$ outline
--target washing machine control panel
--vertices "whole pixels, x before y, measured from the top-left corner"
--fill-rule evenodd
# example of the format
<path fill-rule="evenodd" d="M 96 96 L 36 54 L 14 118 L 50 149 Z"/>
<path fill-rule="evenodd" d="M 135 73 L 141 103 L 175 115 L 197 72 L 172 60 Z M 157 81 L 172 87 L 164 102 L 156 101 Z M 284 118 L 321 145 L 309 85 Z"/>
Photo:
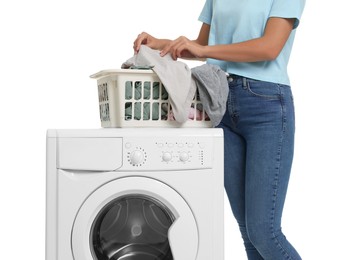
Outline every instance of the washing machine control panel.
<path fill-rule="evenodd" d="M 211 168 L 214 154 L 213 150 L 213 138 L 209 138 L 206 136 L 201 137 L 194 136 L 196 137 L 181 137 L 138 138 L 123 138 L 123 169 L 130 169 L 134 170 L 138 168 L 144 170 L 179 170 L 194 169 Z"/>

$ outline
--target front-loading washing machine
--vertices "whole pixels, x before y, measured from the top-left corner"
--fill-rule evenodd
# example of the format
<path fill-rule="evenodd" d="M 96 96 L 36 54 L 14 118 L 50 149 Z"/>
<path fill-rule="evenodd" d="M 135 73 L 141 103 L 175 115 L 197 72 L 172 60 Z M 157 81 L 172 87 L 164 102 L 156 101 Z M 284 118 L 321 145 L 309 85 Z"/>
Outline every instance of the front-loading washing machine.
<path fill-rule="evenodd" d="M 224 191 L 223 178 L 223 134 L 221 129 L 189 129 L 185 128 L 169 129 L 155 129 L 151 128 L 139 129 L 112 129 L 78 130 L 47 130 L 47 193 L 46 226 L 46 260 L 223 260 L 224 249 L 223 212 Z"/>

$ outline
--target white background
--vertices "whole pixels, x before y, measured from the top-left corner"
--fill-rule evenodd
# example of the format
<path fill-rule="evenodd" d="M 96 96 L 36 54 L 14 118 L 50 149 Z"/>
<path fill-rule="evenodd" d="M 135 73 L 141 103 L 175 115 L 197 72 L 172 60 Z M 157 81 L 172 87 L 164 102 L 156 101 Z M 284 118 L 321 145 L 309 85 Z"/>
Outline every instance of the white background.
<path fill-rule="evenodd" d="M 13 259 L 22 258 L 43 260 L 45 244 L 45 136 L 47 128 L 100 128 L 96 82 L 88 76 L 102 69 L 119 68 L 121 63 L 133 55 L 132 44 L 138 33 L 145 31 L 159 37 L 174 38 L 182 34 L 195 39 L 201 25 L 197 19 L 205 0 L 148 1 L 138 0 L 90 0 L 80 1 L 18 0 L 0 1 L 0 78 L 1 92 L 0 96 L 1 126 L 0 144 L 1 154 L 0 164 L 1 168 L 0 193 L 1 206 L 0 221 L 0 259 Z M 348 72 L 346 63 L 349 57 L 347 49 L 349 42 L 343 36 L 348 31 L 347 26 L 345 1 L 336 1 L 308 0 L 296 38 L 289 68 L 296 107 L 296 150 L 292 175 L 283 218 L 283 230 L 298 250 L 304 259 L 343 259 L 347 257 L 349 225 L 348 205 L 349 192 L 348 147 L 348 128 L 346 124 L 348 117 Z M 225 217 L 226 233 L 225 247 L 226 259 L 245 259 L 243 246 L 234 220 L 227 204 Z"/>

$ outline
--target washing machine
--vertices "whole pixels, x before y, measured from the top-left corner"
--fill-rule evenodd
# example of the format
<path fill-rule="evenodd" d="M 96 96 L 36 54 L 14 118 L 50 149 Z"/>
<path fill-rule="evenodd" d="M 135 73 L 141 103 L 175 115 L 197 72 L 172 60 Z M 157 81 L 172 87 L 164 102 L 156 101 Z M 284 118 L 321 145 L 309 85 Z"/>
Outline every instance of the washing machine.
<path fill-rule="evenodd" d="M 223 134 L 221 129 L 187 129 L 183 128 L 169 129 L 155 129 L 151 128 L 139 129 L 113 129 L 69 130 L 47 130 L 47 190 L 46 233 L 46 260 L 223 260 L 224 249 L 223 212 L 224 193 L 223 174 Z"/>

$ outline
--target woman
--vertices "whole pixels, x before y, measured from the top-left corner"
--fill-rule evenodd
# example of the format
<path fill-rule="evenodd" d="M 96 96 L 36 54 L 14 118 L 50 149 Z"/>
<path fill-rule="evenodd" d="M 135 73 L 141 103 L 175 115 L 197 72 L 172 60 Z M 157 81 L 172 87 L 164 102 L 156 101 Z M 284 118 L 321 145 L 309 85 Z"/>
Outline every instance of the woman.
<path fill-rule="evenodd" d="M 223 128 L 225 139 L 225 187 L 233 213 L 239 225 L 248 258 L 252 260 L 263 259 L 277 260 L 282 259 L 302 259 L 281 231 L 281 218 L 292 165 L 294 141 L 294 114 L 293 99 L 287 72 L 287 66 L 295 34 L 306 0 L 207 0 L 199 18 L 203 23 L 197 39 L 190 40 L 182 36 L 175 40 L 158 39 L 146 33 L 141 33 L 134 42 L 134 51 L 138 51 L 142 43 L 160 51 L 162 56 L 170 53 L 173 59 L 182 58 L 190 58 L 207 59 L 207 63 L 219 65 L 228 74 L 229 93 L 226 112 L 219 126 Z"/>

